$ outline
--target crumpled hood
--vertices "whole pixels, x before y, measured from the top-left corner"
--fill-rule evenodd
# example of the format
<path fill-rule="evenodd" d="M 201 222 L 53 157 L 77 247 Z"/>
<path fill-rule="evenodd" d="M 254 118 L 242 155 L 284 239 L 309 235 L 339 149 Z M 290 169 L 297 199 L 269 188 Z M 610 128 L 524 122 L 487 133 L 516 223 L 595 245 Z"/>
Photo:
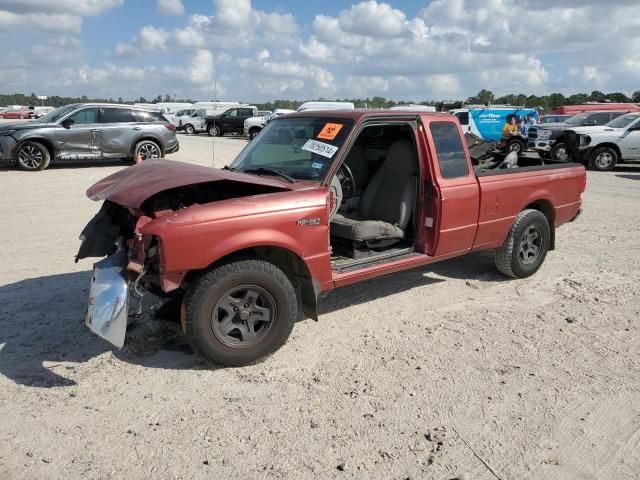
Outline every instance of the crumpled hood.
<path fill-rule="evenodd" d="M 140 164 L 129 167 L 115 173 L 97 182 L 87 190 L 87 196 L 93 201 L 107 200 L 126 207 L 139 208 L 145 200 L 162 191 L 183 186 L 224 180 L 241 182 L 243 183 L 276 187 L 285 190 L 291 190 L 291 184 L 271 177 L 264 177 L 180 162 L 162 159 L 147 160 Z"/>

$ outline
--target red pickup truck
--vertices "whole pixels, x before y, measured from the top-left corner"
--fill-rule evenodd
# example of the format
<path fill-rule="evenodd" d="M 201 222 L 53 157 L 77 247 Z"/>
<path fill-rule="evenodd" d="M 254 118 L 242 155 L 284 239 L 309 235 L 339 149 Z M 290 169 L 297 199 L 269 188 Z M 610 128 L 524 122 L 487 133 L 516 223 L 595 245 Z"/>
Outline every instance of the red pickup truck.
<path fill-rule="evenodd" d="M 120 348 L 124 344 L 129 293 L 139 295 L 148 290 L 181 301 L 181 321 L 184 332 L 195 350 L 206 358 L 225 365 L 242 365 L 257 361 L 279 348 L 289 338 L 300 303 L 306 315 L 317 320 L 317 299 L 321 293 L 378 276 L 425 265 L 478 250 L 494 250 L 497 269 L 509 277 L 524 278 L 536 272 L 555 243 L 555 229 L 578 216 L 586 183 L 585 167 L 573 163 L 544 164 L 542 159 L 513 158 L 473 165 L 459 123 L 453 115 L 400 111 L 329 111 L 291 114 L 274 119 L 224 170 L 159 159 L 126 168 L 94 184 L 86 194 L 93 200 L 105 200 L 100 210 L 83 230 L 78 258 L 108 256 L 95 264 L 86 323 L 91 330 Z"/>

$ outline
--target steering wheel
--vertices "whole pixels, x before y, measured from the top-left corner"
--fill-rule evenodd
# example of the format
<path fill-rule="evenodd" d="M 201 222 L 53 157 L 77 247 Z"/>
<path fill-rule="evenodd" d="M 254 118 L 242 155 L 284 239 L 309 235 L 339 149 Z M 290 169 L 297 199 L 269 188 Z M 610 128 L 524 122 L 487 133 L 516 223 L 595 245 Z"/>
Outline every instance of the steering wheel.
<path fill-rule="evenodd" d="M 341 167 L 337 170 L 336 176 L 342 188 L 343 198 L 347 199 L 353 196 L 356 190 L 356 183 L 355 178 L 350 168 L 344 162 Z"/>

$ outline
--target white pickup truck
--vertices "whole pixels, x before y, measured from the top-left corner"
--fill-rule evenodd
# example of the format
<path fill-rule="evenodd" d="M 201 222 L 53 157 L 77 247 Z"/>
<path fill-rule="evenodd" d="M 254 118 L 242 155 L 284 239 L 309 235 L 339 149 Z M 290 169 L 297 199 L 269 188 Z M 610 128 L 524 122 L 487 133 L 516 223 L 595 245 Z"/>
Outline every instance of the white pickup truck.
<path fill-rule="evenodd" d="M 640 162 L 640 111 L 623 115 L 596 130 L 588 127 L 584 128 L 579 127 L 571 129 L 565 132 L 567 140 L 567 151 L 573 160 L 578 161 L 595 170 L 602 171 L 611 171 L 617 163 L 630 162 Z"/>
<path fill-rule="evenodd" d="M 253 117 L 249 118 L 244 121 L 244 134 L 249 136 L 251 141 L 264 127 L 269 121 L 279 116 L 288 113 L 292 113 L 296 110 L 282 109 L 276 109 L 272 112 L 268 112 L 268 114 L 264 115 L 265 111 L 261 116 L 260 110 L 257 115 Z"/>

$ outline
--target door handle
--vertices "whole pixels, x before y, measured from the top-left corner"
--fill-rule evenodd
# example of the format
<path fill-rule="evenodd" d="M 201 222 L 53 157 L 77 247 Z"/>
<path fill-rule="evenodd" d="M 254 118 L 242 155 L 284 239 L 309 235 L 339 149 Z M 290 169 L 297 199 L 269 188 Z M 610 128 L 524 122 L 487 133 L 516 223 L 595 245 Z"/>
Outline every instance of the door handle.
<path fill-rule="evenodd" d="M 132 129 L 136 131 L 142 130 L 141 129 L 141 127 L 133 127 Z"/>
<path fill-rule="evenodd" d="M 92 129 L 91 132 L 96 133 L 100 131 L 100 129 Z"/>

